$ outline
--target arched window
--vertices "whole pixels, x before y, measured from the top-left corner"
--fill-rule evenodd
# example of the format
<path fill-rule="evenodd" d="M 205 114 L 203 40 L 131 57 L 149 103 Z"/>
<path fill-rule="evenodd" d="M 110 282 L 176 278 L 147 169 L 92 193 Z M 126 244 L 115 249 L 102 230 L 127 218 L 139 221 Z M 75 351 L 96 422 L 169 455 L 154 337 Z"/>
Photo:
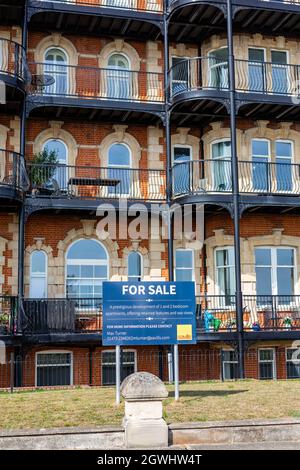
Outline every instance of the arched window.
<path fill-rule="evenodd" d="M 30 292 L 29 294 L 31 298 L 47 298 L 47 256 L 45 252 L 40 250 L 36 250 L 32 252 L 30 259 Z"/>
<path fill-rule="evenodd" d="M 142 258 L 140 253 L 136 251 L 132 251 L 128 256 L 128 281 L 131 282 L 136 282 L 141 281 L 142 277 Z"/>
<path fill-rule="evenodd" d="M 131 86 L 130 71 L 130 64 L 128 59 L 122 54 L 117 53 L 113 53 L 108 60 L 108 92 L 108 98 L 129 99 L 131 96 Z"/>
<path fill-rule="evenodd" d="M 96 240 L 88 239 L 82 239 L 73 243 L 67 252 L 66 267 L 66 289 L 67 297 L 78 299 L 79 306 L 92 307 L 96 307 L 101 304 L 102 294 L 102 282 L 108 279 L 108 253 L 102 244 Z"/>
<path fill-rule="evenodd" d="M 47 50 L 45 54 L 44 75 L 50 75 L 54 80 L 54 84 L 45 87 L 44 94 L 66 95 L 68 91 L 68 69 L 67 67 L 68 61 L 66 53 L 62 50 L 57 48 L 52 48 Z"/>
<path fill-rule="evenodd" d="M 67 175 L 66 168 L 68 156 L 67 147 L 63 141 L 55 139 L 50 139 L 44 144 L 44 148 L 49 152 L 54 151 L 56 155 L 59 164 L 54 167 L 50 165 L 44 169 L 48 173 L 49 179 L 49 183 L 54 179 L 56 183 L 58 183 L 60 189 L 66 189 L 67 183 Z"/>
<path fill-rule="evenodd" d="M 130 169 L 131 165 L 131 154 L 129 149 L 126 145 L 117 143 L 112 145 L 109 149 L 108 154 L 108 167 L 109 165 L 108 175 L 114 182 L 115 186 L 110 186 L 109 189 L 110 194 L 124 195 L 128 195 L 130 191 L 131 171 Z"/>
<path fill-rule="evenodd" d="M 223 47 L 212 51 L 208 53 L 209 61 L 209 87 L 213 88 L 224 89 L 228 89 L 228 47 Z"/>

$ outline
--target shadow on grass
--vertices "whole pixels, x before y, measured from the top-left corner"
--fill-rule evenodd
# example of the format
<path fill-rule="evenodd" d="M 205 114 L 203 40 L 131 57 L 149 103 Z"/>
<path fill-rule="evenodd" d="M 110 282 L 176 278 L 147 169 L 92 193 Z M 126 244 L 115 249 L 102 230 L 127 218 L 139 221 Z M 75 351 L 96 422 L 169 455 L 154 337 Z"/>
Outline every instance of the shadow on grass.
<path fill-rule="evenodd" d="M 183 397 L 197 397 L 201 398 L 206 397 L 219 397 L 233 395 L 241 393 L 248 392 L 247 388 L 242 390 L 207 390 L 208 391 L 203 390 L 199 391 L 195 390 L 181 390 L 180 392 L 180 396 Z M 169 394 L 169 398 L 174 396 L 175 392 L 170 390 Z"/>

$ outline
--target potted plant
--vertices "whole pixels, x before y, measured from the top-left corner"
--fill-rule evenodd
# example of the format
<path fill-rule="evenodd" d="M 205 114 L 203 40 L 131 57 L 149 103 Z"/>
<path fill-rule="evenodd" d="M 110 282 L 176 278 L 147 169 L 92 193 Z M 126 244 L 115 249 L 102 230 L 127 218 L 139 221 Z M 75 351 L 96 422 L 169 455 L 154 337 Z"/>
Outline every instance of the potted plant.
<path fill-rule="evenodd" d="M 39 188 L 44 186 L 51 179 L 55 173 L 57 165 L 59 161 L 57 157 L 57 152 L 53 150 L 48 150 L 46 146 L 43 150 L 35 154 L 31 163 L 29 174 L 32 188 L 32 193 L 35 194 Z"/>
<path fill-rule="evenodd" d="M 288 316 L 285 316 L 283 320 L 283 324 L 286 330 L 288 330 L 292 328 L 292 318 Z"/>
<path fill-rule="evenodd" d="M 259 322 L 253 322 L 252 325 L 252 330 L 255 331 L 260 331 L 260 326 Z"/>
<path fill-rule="evenodd" d="M 0 336 L 1 334 L 3 335 L 7 334 L 9 325 L 9 314 L 7 313 L 0 312 Z"/>
<path fill-rule="evenodd" d="M 228 330 L 228 331 L 232 331 L 236 326 L 236 320 L 232 318 L 231 318 L 227 320 L 225 325 Z"/>

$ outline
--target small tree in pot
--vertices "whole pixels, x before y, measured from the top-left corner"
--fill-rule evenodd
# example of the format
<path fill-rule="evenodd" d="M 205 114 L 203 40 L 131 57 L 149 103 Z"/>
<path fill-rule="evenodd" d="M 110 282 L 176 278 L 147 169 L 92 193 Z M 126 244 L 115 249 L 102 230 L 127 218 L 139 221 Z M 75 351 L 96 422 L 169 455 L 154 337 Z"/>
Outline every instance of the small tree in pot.
<path fill-rule="evenodd" d="M 56 151 L 53 150 L 49 151 L 46 146 L 43 150 L 35 154 L 31 162 L 29 174 L 31 183 L 33 189 L 44 186 L 48 182 L 49 182 L 55 173 L 57 166 L 59 162 Z"/>

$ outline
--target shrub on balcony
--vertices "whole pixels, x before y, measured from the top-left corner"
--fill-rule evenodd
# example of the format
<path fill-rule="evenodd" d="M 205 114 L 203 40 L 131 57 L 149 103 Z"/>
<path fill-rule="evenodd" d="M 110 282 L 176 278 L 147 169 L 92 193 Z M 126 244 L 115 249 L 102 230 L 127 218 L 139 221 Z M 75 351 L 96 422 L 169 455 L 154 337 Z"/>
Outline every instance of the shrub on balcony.
<path fill-rule="evenodd" d="M 49 151 L 46 147 L 43 150 L 35 154 L 31 163 L 30 172 L 30 177 L 31 183 L 33 188 L 45 185 L 54 175 L 59 162 L 56 151 L 53 150 Z"/>
<path fill-rule="evenodd" d="M 5 313 L 0 311 L 0 334 L 6 334 L 8 330 L 9 322 L 9 314 Z"/>

